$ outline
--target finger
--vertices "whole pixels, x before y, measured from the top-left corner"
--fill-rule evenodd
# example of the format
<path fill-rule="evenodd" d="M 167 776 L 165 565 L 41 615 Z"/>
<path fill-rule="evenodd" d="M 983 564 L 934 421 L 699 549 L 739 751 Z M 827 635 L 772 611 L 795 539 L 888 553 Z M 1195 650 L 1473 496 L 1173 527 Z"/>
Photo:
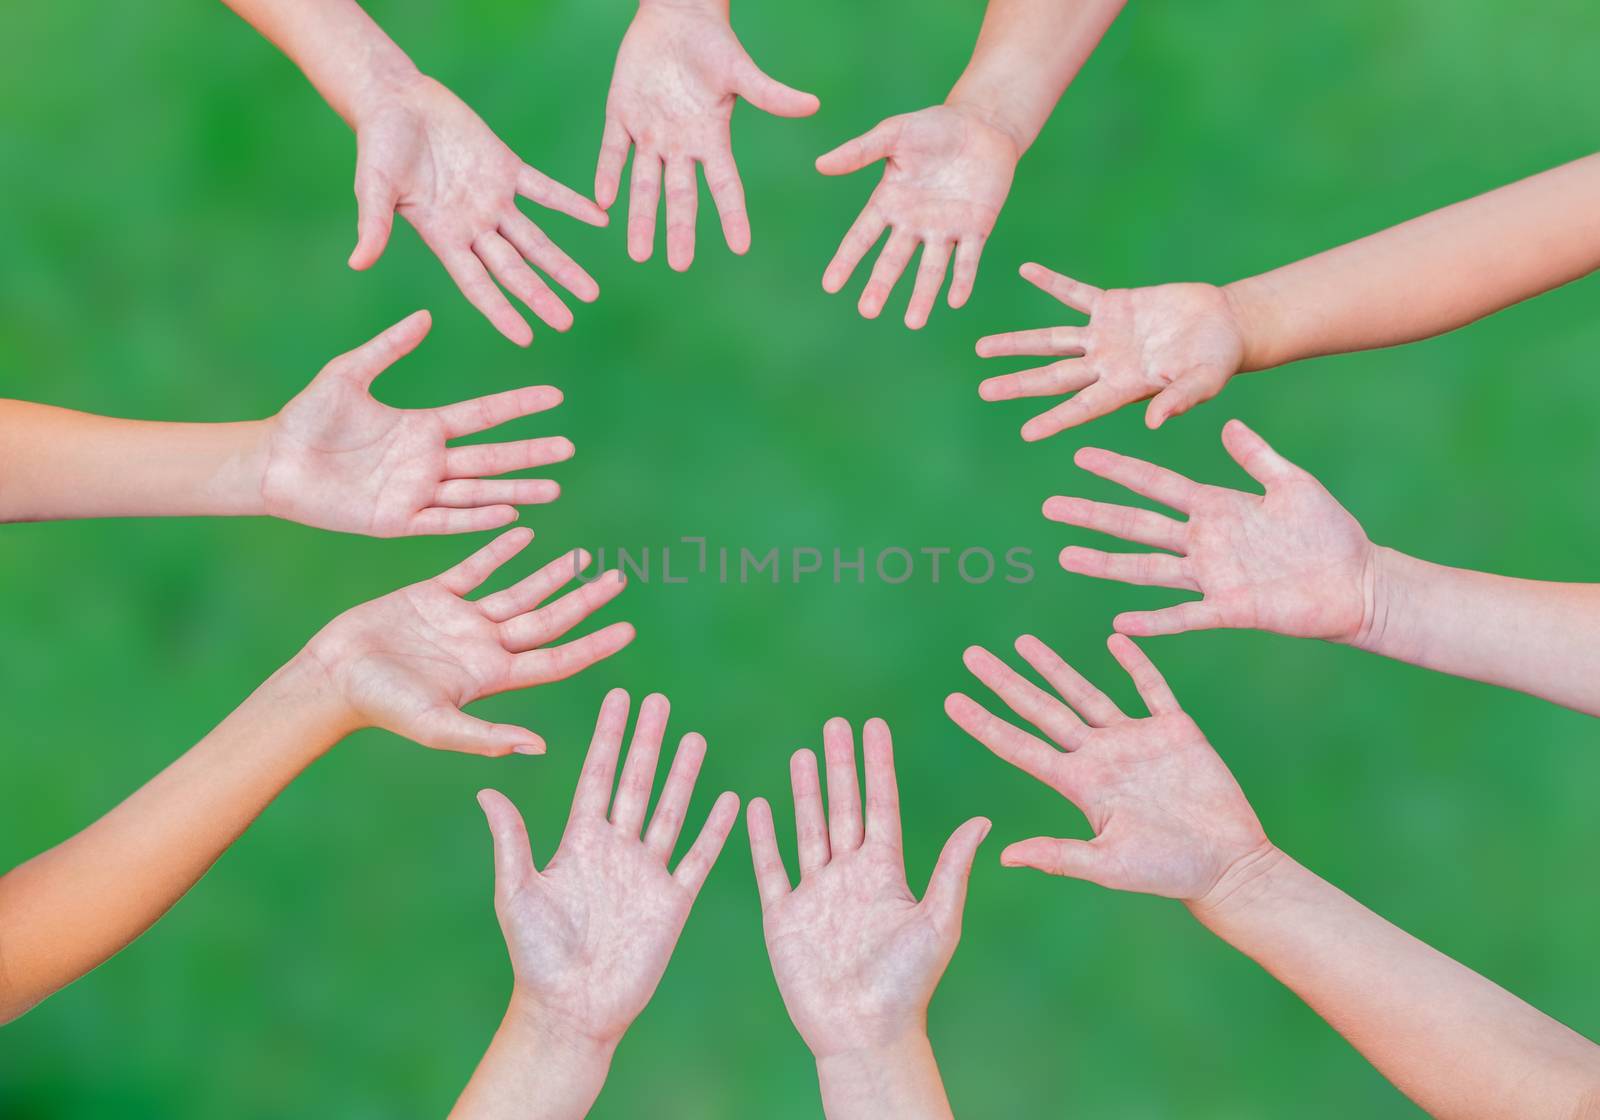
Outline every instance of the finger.
<path fill-rule="evenodd" d="M 570 459 L 576 450 L 566 437 L 544 437 L 519 441 L 451 447 L 446 450 L 444 468 L 447 477 L 457 479 L 476 479 L 555 464 Z"/>
<path fill-rule="evenodd" d="M 464 296 L 507 338 L 522 347 L 532 343 L 532 330 L 512 306 L 490 277 L 479 258 L 469 249 L 450 249 L 438 254 L 441 262 Z"/>
<path fill-rule="evenodd" d="M 631 172 L 628 229 L 628 253 L 633 260 L 641 263 L 649 259 L 653 251 L 660 191 L 661 159 L 652 153 L 645 153 L 635 148 Z"/>
<path fill-rule="evenodd" d="M 849 722 L 839 716 L 827 721 L 824 728 L 824 753 L 826 762 L 829 836 L 830 853 L 836 854 L 856 849 L 861 845 L 863 834 L 861 799 L 855 762 L 855 747 L 852 729 Z"/>
<path fill-rule="evenodd" d="M 365 164 L 358 164 L 355 182 L 355 193 L 358 206 L 358 241 L 348 261 L 349 267 L 362 271 L 370 267 L 380 258 L 385 249 L 391 232 L 395 208 L 399 197 L 397 189 L 386 176 L 367 170 Z"/>
<path fill-rule="evenodd" d="M 571 310 L 528 265 L 518 251 L 496 231 L 487 231 L 473 242 L 476 255 L 502 285 L 526 305 L 543 322 L 559 332 L 569 330 L 574 321 Z"/>
<path fill-rule="evenodd" d="M 448 535 L 486 531 L 503 527 L 515 521 L 519 515 L 516 507 L 507 504 L 467 509 L 431 506 L 414 513 L 406 524 L 406 535 Z"/>
<path fill-rule="evenodd" d="M 1181 707 L 1161 673 L 1137 645 L 1125 635 L 1113 634 L 1108 640 L 1108 647 L 1116 660 L 1130 675 L 1140 696 L 1152 715 L 1181 712 Z"/>
<path fill-rule="evenodd" d="M 846 233 L 823 275 L 823 289 L 830 294 L 841 290 L 865 255 L 878 241 L 887 225 L 871 199 Z"/>
<path fill-rule="evenodd" d="M 668 861 L 677 843 L 706 751 L 705 738 L 695 733 L 689 733 L 681 739 L 662 792 L 645 834 L 644 845 L 664 863 Z"/>
<path fill-rule="evenodd" d="M 607 114 L 605 120 L 601 146 L 597 164 L 595 182 L 595 199 L 600 208 L 607 209 L 615 202 L 619 189 L 622 170 L 626 162 L 630 141 L 627 132 L 618 120 Z"/>
<path fill-rule="evenodd" d="M 1022 635 L 1015 641 L 1015 649 L 1088 724 L 1095 727 L 1103 727 L 1126 718 L 1120 709 L 1109 697 L 1080 674 L 1055 652 L 1038 639 L 1030 635 Z"/>
<path fill-rule="evenodd" d="M 951 251 L 949 246 L 942 243 L 928 242 L 923 245 L 919 266 L 905 319 L 905 325 L 911 329 L 919 329 L 926 324 L 944 281 L 948 266 Z"/>
<path fill-rule="evenodd" d="M 639 837 L 653 790 L 662 739 L 664 735 L 670 708 L 667 698 L 660 693 L 651 693 L 642 703 L 617 788 L 610 817 L 612 824 L 632 837 Z"/>
<path fill-rule="evenodd" d="M 816 112 L 820 104 L 817 97 L 777 81 L 764 73 L 747 56 L 737 70 L 734 91 L 758 109 L 776 116 L 790 118 L 807 116 Z"/>
<path fill-rule="evenodd" d="M 591 556 L 585 549 L 576 549 L 546 564 L 510 587 L 489 595 L 476 602 L 480 612 L 491 621 L 504 622 L 515 616 L 534 609 L 552 593 L 576 577 L 590 562 Z"/>
<path fill-rule="evenodd" d="M 905 268 L 917 244 L 913 235 L 897 229 L 892 231 L 888 240 L 876 262 L 858 303 L 858 310 L 865 318 L 876 318 L 883 308 Z"/>
<path fill-rule="evenodd" d="M 965 651 L 963 659 L 969 671 L 988 687 L 1018 715 L 1044 732 L 1058 745 L 1069 751 L 1080 745 L 1085 734 L 1085 725 L 1067 706 L 1028 681 L 983 647 L 973 646 Z"/>
<path fill-rule="evenodd" d="M 1186 412 L 1197 405 L 1216 396 L 1227 380 L 1192 374 L 1178 377 L 1151 400 L 1146 412 L 1146 426 L 1152 430 L 1159 429 L 1167 419 Z"/>
<path fill-rule="evenodd" d="M 562 403 L 563 393 L 553 386 L 529 386 L 434 408 L 433 412 L 443 425 L 447 439 L 455 439 L 495 427 L 521 417 L 549 410 Z"/>
<path fill-rule="evenodd" d="M 989 335 L 977 340 L 976 351 L 980 357 L 1021 356 L 1079 356 L 1085 352 L 1084 344 L 1088 329 L 1074 326 L 1051 326 Z"/>
<path fill-rule="evenodd" d="M 669 268 L 681 272 L 687 270 L 693 260 L 698 196 L 694 162 L 686 157 L 675 157 L 667 160 L 665 167 L 665 200 L 667 223 L 667 251 Z"/>
<path fill-rule="evenodd" d="M 514 805 L 504 794 L 492 789 L 482 789 L 477 795 L 477 800 L 485 816 L 492 840 L 495 877 L 494 891 L 497 902 L 510 901 L 539 875 L 534 866 L 529 839 L 524 819 Z"/>
<path fill-rule="evenodd" d="M 513 725 L 487 722 L 448 706 L 439 706 L 423 712 L 402 733 L 424 746 L 434 749 L 496 757 L 512 754 L 544 754 L 546 748 L 543 739 L 526 729 Z"/>
<path fill-rule="evenodd" d="M 620 594 L 627 585 L 621 571 L 612 570 L 540 608 L 514 617 L 500 626 L 501 642 L 508 651 L 519 654 L 545 646 L 561 637 Z"/>
<path fill-rule="evenodd" d="M 948 305 L 953 309 L 959 309 L 968 301 L 974 287 L 984 243 L 984 237 L 963 237 L 958 241 L 955 252 L 953 276 L 947 298 Z"/>
<path fill-rule="evenodd" d="M 877 125 L 866 133 L 847 141 L 816 159 L 815 164 L 818 171 L 827 175 L 840 175 L 852 173 L 874 162 L 887 158 L 899 133 L 900 123 L 899 118 L 889 118 Z"/>
<path fill-rule="evenodd" d="M 815 755 L 809 750 L 801 749 L 791 756 L 790 773 L 795 811 L 795 822 L 800 871 L 803 877 L 827 864 L 830 857 L 829 840 L 823 807 L 820 780 Z"/>
<path fill-rule="evenodd" d="M 994 716 L 985 708 L 962 693 L 953 693 L 946 698 L 945 711 L 954 722 L 998 757 L 1053 788 L 1059 788 L 1063 770 L 1063 760 L 1068 756 L 1042 740 Z"/>
<path fill-rule="evenodd" d="M 992 828 L 988 818 L 978 817 L 967 821 L 955 830 L 945 844 L 930 878 L 929 884 L 921 905 L 927 907 L 937 923 L 946 929 L 959 929 L 972 866 L 977 850 Z"/>
<path fill-rule="evenodd" d="M 1223 443 L 1230 456 L 1259 483 L 1268 488 L 1304 476 L 1305 472 L 1280 455 L 1261 437 L 1242 422 L 1235 419 L 1227 422 L 1223 430 Z"/>
<path fill-rule="evenodd" d="M 867 721 L 863 731 L 866 798 L 865 836 L 867 841 L 886 844 L 899 851 L 903 844 L 898 791 L 890 730 L 883 720 L 874 718 Z"/>
<path fill-rule="evenodd" d="M 427 335 L 431 327 L 431 314 L 424 309 L 413 313 L 366 342 L 329 363 L 328 370 L 349 380 L 363 389 L 368 388 L 381 373 L 414 350 Z"/>
<path fill-rule="evenodd" d="M 505 532 L 435 578 L 439 585 L 456 596 L 464 596 L 480 585 L 495 571 L 511 558 L 521 552 L 534 537 L 533 530 L 520 527 Z"/>
<path fill-rule="evenodd" d="M 791 892 L 793 888 L 780 854 L 776 838 L 774 822 L 770 806 L 764 798 L 757 798 L 751 801 L 746 815 L 756 881 L 763 911 Z"/>
<path fill-rule="evenodd" d="M 1020 273 L 1023 278 L 1059 301 L 1085 314 L 1091 315 L 1101 294 L 1101 290 L 1056 272 L 1036 263 L 1029 262 L 1021 266 Z"/>
<path fill-rule="evenodd" d="M 499 480 L 477 479 L 449 479 L 437 485 L 433 498 L 433 506 L 460 509 L 469 509 L 502 505 L 521 506 L 549 503 L 559 499 L 560 485 L 552 480 L 532 479 Z"/>
<path fill-rule="evenodd" d="M 1082 447 L 1074 454 L 1074 462 L 1082 469 L 1120 485 L 1140 495 L 1186 513 L 1200 489 L 1198 485 L 1180 474 L 1147 462 L 1098 448 Z"/>
<path fill-rule="evenodd" d="M 1176 589 L 1199 590 L 1198 584 L 1188 572 L 1186 562 L 1181 558 L 1163 553 L 1144 553 L 1134 554 L 1112 553 L 1069 545 L 1060 552 L 1060 564 L 1066 570 L 1091 577 L 1147 586 L 1158 586 Z"/>
<path fill-rule="evenodd" d="M 1222 628 L 1228 625 L 1222 611 L 1214 604 L 1202 599 L 1182 603 L 1152 611 L 1124 612 L 1114 617 L 1113 626 L 1117 632 L 1131 636 L 1140 637 L 1167 635 L 1205 629 Z"/>
<path fill-rule="evenodd" d="M 518 172 L 516 190 L 519 195 L 546 208 L 554 210 L 594 226 L 605 226 L 608 222 L 608 216 L 603 208 L 574 190 L 528 165 L 524 164 Z"/>
<path fill-rule="evenodd" d="M 1060 394 L 1079 391 L 1094 383 L 1098 376 L 1091 365 L 1081 359 L 1066 359 L 1041 367 L 989 378 L 980 383 L 979 394 L 983 400 L 995 401 Z"/>
<path fill-rule="evenodd" d="M 628 645 L 635 636 L 634 628 L 629 623 L 615 623 L 570 642 L 515 655 L 507 683 L 509 688 L 517 689 L 550 683 L 568 678 L 613 655 Z"/>
<path fill-rule="evenodd" d="M 1032 868 L 1053 875 L 1075 878 L 1099 883 L 1109 870 L 1104 851 L 1088 841 L 1036 837 L 1009 845 L 1002 851 L 1000 859 L 1002 866 Z"/>
<path fill-rule="evenodd" d="M 571 810 L 570 819 L 575 821 L 581 817 L 604 818 L 611 800 L 613 783 L 619 751 L 629 714 L 630 698 L 625 690 L 617 688 L 608 692 L 601 705 L 595 728 L 575 789 Z"/>
<path fill-rule="evenodd" d="M 539 227 L 520 212 L 513 212 L 502 221 L 499 227 L 500 232 L 522 257 L 536 265 L 577 298 L 587 303 L 599 298 L 599 286 L 592 276 L 549 238 Z"/>
<path fill-rule="evenodd" d="M 673 873 L 674 877 L 695 897 L 699 892 L 721 852 L 739 813 L 739 797 L 730 790 L 719 795 L 700 833 Z"/>
<path fill-rule="evenodd" d="M 1022 437 L 1028 441 L 1035 441 L 1050 437 L 1064 430 L 1104 416 L 1128 403 L 1129 398 L 1106 382 L 1097 381 L 1069 400 L 1029 420 L 1022 428 Z"/>
<path fill-rule="evenodd" d="M 1187 532 L 1186 524 L 1152 511 L 1066 496 L 1054 496 L 1043 504 L 1043 513 L 1047 519 L 1096 531 L 1132 542 L 1181 553 L 1186 546 Z"/>
<path fill-rule="evenodd" d="M 707 184 L 718 212 L 726 243 L 732 252 L 741 255 L 749 250 L 751 239 L 744 189 L 731 151 L 719 149 L 704 159 L 703 165 Z"/>

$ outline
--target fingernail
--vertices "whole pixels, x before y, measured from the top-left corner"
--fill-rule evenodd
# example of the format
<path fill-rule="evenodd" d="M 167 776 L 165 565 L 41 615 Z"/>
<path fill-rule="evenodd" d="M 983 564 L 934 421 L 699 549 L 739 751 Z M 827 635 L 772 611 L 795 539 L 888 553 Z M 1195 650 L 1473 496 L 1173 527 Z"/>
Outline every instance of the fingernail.
<path fill-rule="evenodd" d="M 541 755 L 546 753 L 546 746 L 543 741 L 535 740 L 535 741 L 518 743 L 513 748 L 514 753 L 525 755 Z"/>

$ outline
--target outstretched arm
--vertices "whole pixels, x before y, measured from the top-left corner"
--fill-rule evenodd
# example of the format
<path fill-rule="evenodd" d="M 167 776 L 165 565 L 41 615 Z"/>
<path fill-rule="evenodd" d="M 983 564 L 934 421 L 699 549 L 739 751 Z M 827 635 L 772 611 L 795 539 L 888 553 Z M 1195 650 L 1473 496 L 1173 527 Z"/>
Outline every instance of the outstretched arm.
<path fill-rule="evenodd" d="M 1012 711 L 1038 729 L 1040 736 L 1004 721 L 962 693 L 946 700 L 950 717 L 999 757 L 1049 785 L 1084 812 L 1094 833 L 1092 841 L 1035 837 L 1004 849 L 1002 863 L 1181 900 L 1204 925 L 1265 967 L 1313 1008 L 1412 1100 L 1437 1118 L 1476 1120 L 1508 1116 L 1569 1120 L 1600 1101 L 1600 1048 L 1477 974 L 1403 933 L 1300 866 L 1270 843 L 1235 780 L 1147 657 L 1124 635 L 1110 638 L 1111 652 L 1132 677 L 1150 716 L 1127 717 L 1109 698 L 1034 637 L 1019 638 L 1016 650 L 1058 694 L 1052 696 L 979 647 L 967 651 L 966 664 Z"/>
<path fill-rule="evenodd" d="M 990 0 L 972 60 L 942 105 L 888 118 L 866 133 L 821 156 L 815 164 L 824 175 L 850 174 L 880 160 L 886 163 L 883 177 L 824 272 L 823 288 L 833 294 L 841 289 L 887 227 L 892 231 L 857 304 L 861 315 L 875 319 L 920 244 L 922 254 L 904 323 L 914 330 L 926 324 L 954 255 L 954 270 L 947 298 L 950 308 L 962 307 L 971 294 L 984 244 L 1007 197 L 1018 160 L 1032 144 L 1059 99 L 1122 8 L 1124 0 Z"/>
<path fill-rule="evenodd" d="M 540 737 L 521 727 L 483 722 L 460 709 L 480 697 L 560 679 L 608 656 L 631 640 L 632 628 L 619 623 L 564 644 L 551 644 L 623 589 L 615 573 L 541 607 L 571 576 L 580 557 L 564 557 L 504 591 L 470 602 L 464 597 L 532 539 L 526 530 L 512 530 L 440 576 L 354 608 L 333 621 L 209 735 L 115 809 L 85 830 L 0 877 L 0 1022 L 13 1018 L 118 952 L 163 915 L 301 771 L 350 732 L 362 727 L 383 727 L 430 747 L 491 755 L 544 752 Z"/>

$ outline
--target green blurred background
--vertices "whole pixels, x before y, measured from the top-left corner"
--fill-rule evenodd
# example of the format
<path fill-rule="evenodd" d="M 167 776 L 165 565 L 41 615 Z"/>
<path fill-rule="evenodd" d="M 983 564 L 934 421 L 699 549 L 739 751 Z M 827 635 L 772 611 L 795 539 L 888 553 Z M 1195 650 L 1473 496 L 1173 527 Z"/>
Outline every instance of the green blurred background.
<path fill-rule="evenodd" d="M 733 129 L 755 229 L 748 258 L 728 255 L 704 199 L 692 272 L 626 260 L 623 229 L 539 219 L 602 283 L 566 337 L 542 329 L 526 354 L 496 336 L 405 226 L 373 273 L 351 273 L 353 139 L 289 63 L 219 5 L 24 5 L 9 12 L 0 64 L 0 393 L 138 418 L 221 420 L 269 415 L 329 359 L 421 305 L 435 313 L 432 338 L 378 384 L 387 401 L 423 406 L 533 382 L 561 385 L 567 405 L 515 429 L 575 439 L 561 503 L 529 512 L 538 560 L 577 544 L 659 546 L 691 534 L 738 547 L 1032 547 L 1034 584 L 636 585 L 601 618 L 636 622 L 637 643 L 581 679 L 482 706 L 549 736 L 549 757 L 492 761 L 428 752 L 381 733 L 360 734 L 311 769 L 150 935 L 0 1034 L 0 1117 L 442 1114 L 467 1077 L 502 1012 L 510 975 L 490 904 L 490 846 L 472 792 L 492 782 L 523 806 L 540 861 L 552 852 L 599 697 L 613 685 L 671 696 L 676 730 L 701 729 L 712 743 L 697 807 L 723 788 L 774 797 L 786 825 L 786 756 L 834 714 L 888 717 L 899 747 L 911 881 L 919 891 L 947 830 L 976 812 L 997 821 L 973 879 L 963 942 L 932 1008 L 932 1031 L 957 1111 L 971 1116 L 1408 1117 L 1414 1109 L 1293 997 L 1167 902 L 997 868 L 1001 843 L 1040 832 L 1083 834 L 1078 814 L 964 737 L 941 714 L 965 645 L 1037 632 L 1124 699 L 1132 694 L 1102 646 L 1113 612 L 1177 597 L 1066 576 L 1051 558 L 1078 534 L 1038 516 L 1049 493 L 1112 494 L 1070 465 L 1079 438 L 1152 457 L 1208 480 L 1245 484 L 1216 439 L 1224 418 L 1241 415 L 1328 484 L 1379 541 L 1441 561 L 1554 580 L 1592 578 L 1600 533 L 1594 278 L 1438 341 L 1241 379 L 1217 402 L 1151 435 L 1136 408 L 1037 447 L 1016 438 L 1028 408 L 979 402 L 977 335 L 1071 318 L 1014 275 L 1031 258 L 1104 286 L 1247 275 L 1582 154 L 1594 144 L 1593 4 L 1568 0 L 1517 13 L 1500 3 L 1361 0 L 1339 5 L 1133 3 L 1024 161 L 969 306 L 914 334 L 900 326 L 907 286 L 876 324 L 820 291 L 820 272 L 878 173 L 825 181 L 809 161 L 884 116 L 938 101 L 965 62 L 982 12 L 978 2 L 736 3 L 735 26 L 761 65 L 823 99 L 816 118 L 786 123 L 740 107 Z M 1600 775 L 1595 722 L 1534 700 L 1321 645 L 1246 632 L 1155 639 L 1147 647 L 1233 768 L 1276 841 L 1389 918 L 1591 1036 L 1600 1034 L 1593 976 Z M 436 572 L 479 539 L 362 540 L 271 522 L 176 521 L 10 526 L 0 536 L 0 852 L 18 862 L 92 821 L 199 737 L 325 621 L 345 607 Z M 772 985 L 742 829 L 702 895 L 658 996 L 625 1039 L 596 1116 L 816 1116 L 814 1072 Z M 534 165 L 587 191 L 624 4 L 393 0 L 372 5 L 387 30 Z"/>

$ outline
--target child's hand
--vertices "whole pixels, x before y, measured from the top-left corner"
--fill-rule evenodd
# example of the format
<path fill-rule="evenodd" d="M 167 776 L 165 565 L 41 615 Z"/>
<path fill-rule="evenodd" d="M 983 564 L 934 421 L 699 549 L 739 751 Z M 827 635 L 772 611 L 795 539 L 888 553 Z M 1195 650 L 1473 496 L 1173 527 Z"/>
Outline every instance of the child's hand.
<path fill-rule="evenodd" d="M 1376 551 L 1359 524 L 1310 474 L 1284 459 L 1240 421 L 1226 424 L 1222 440 L 1230 455 L 1265 488 L 1264 496 L 1199 484 L 1162 467 L 1097 448 L 1081 448 L 1074 458 L 1080 467 L 1188 515 L 1185 523 L 1155 512 L 1069 497 L 1051 497 L 1043 507 L 1047 517 L 1174 553 L 1120 554 L 1073 546 L 1064 549 L 1059 560 L 1066 570 L 1105 579 L 1198 591 L 1204 598 L 1153 611 L 1126 612 L 1115 617 L 1114 628 L 1125 635 L 1149 636 L 1212 628 L 1247 628 L 1333 641 L 1356 641 L 1371 622 Z"/>
<path fill-rule="evenodd" d="M 817 158 L 817 170 L 828 175 L 850 174 L 878 161 L 885 161 L 884 175 L 824 272 L 823 288 L 831 294 L 839 291 L 888 226 L 892 231 L 859 298 L 858 309 L 865 318 L 876 318 L 919 244 L 923 250 L 904 324 L 915 330 L 926 324 L 954 252 L 954 272 L 947 299 L 951 309 L 963 306 L 972 292 L 982 250 L 1008 195 L 1021 150 L 1017 139 L 975 113 L 952 106 L 941 105 L 886 119 L 868 132 Z"/>
<path fill-rule="evenodd" d="M 835 718 L 824 729 L 828 795 L 826 821 L 815 755 L 804 749 L 790 759 L 802 883 L 792 890 L 777 845 L 770 806 L 762 799 L 752 800 L 747 816 L 768 948 L 779 989 L 796 1027 L 818 1060 L 848 1054 L 887 1051 L 925 1034 L 927 1005 L 957 945 L 970 867 L 990 822 L 978 817 L 960 826 L 947 843 L 920 903 L 911 893 L 905 875 L 897 789 L 889 730 L 881 720 L 869 720 L 864 729 L 867 810 L 864 823 L 851 729 L 846 720 Z"/>
<path fill-rule="evenodd" d="M 989 378 L 980 385 L 980 397 L 992 401 L 1077 393 L 1072 398 L 1029 420 L 1021 429 L 1024 440 L 1040 440 L 1138 401 L 1153 397 L 1145 418 L 1150 429 L 1218 394 L 1244 362 L 1245 333 L 1226 290 L 1194 282 L 1104 292 L 1033 263 L 1022 265 L 1022 276 L 1063 303 L 1091 317 L 1087 325 L 1041 328 L 988 336 L 976 343 L 980 357 L 1024 355 L 1055 356 L 1065 359 L 1036 369 Z"/>
<path fill-rule="evenodd" d="M 1088 880 L 1110 888 L 1148 893 L 1192 902 L 1202 900 L 1230 868 L 1271 848 L 1255 815 L 1226 766 L 1176 700 L 1160 674 L 1129 638 L 1115 634 L 1107 644 L 1120 664 L 1129 672 L 1151 715 L 1131 718 L 1036 638 L 1020 637 L 1015 648 L 1072 708 L 1024 679 L 987 651 L 973 646 L 965 655 L 966 666 L 1016 713 L 1046 734 L 1050 743 L 999 719 L 964 694 L 952 694 L 945 703 L 949 717 L 998 756 L 1058 791 L 1085 814 L 1096 836 L 1092 841 L 1038 837 L 1011 844 L 1001 853 L 1002 864 Z"/>
<path fill-rule="evenodd" d="M 571 442 L 560 437 L 451 448 L 446 442 L 557 406 L 563 395 L 551 386 L 530 387 L 431 409 L 401 410 L 379 403 L 368 390 L 376 376 L 420 344 L 432 323 L 427 312 L 417 312 L 350 353 L 336 358 L 268 424 L 261 492 L 268 514 L 326 529 L 381 537 L 483 531 L 516 521 L 517 506 L 551 502 L 560 494 L 556 482 L 540 479 L 496 479 L 485 477 L 558 463 L 574 454 Z"/>
<path fill-rule="evenodd" d="M 406 218 L 445 267 L 465 297 L 506 337 L 524 347 L 532 341 L 532 331 L 495 284 L 495 279 L 552 328 L 565 332 L 574 322 L 569 308 L 528 265 L 532 262 L 580 300 L 591 303 L 600 292 L 594 279 L 557 246 L 516 206 L 518 196 L 596 226 L 605 225 L 608 217 L 599 206 L 521 161 L 473 111 L 444 86 L 418 73 L 364 105 L 356 124 L 358 148 L 355 189 L 359 210 L 359 241 L 348 263 L 357 270 L 371 267 L 385 250 L 395 212 Z"/>
<path fill-rule="evenodd" d="M 544 604 L 589 561 L 581 550 L 554 561 L 509 588 L 470 602 L 465 597 L 532 540 L 532 531 L 520 528 L 508 531 L 445 573 L 353 608 L 330 622 L 306 647 L 310 662 L 320 668 L 348 711 L 349 727 L 381 727 L 432 748 L 490 755 L 544 752 L 544 740 L 520 726 L 489 723 L 462 712 L 463 706 L 487 696 L 564 679 L 616 653 L 633 639 L 634 629 L 619 622 L 562 645 L 549 645 L 624 590 L 621 572 L 609 571 L 584 587 Z"/>

